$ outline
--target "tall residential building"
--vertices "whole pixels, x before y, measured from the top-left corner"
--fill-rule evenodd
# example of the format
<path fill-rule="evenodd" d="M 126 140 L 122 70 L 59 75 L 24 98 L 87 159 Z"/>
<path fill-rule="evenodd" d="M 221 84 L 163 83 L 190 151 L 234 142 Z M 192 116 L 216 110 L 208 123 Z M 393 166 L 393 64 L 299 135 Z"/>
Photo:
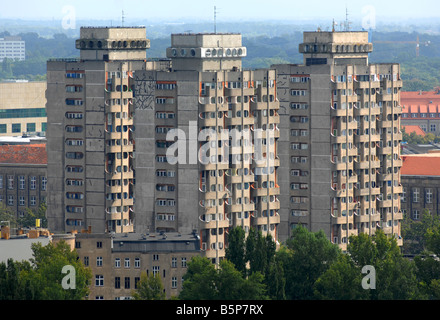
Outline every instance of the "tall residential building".
<path fill-rule="evenodd" d="M 145 64 L 146 50 L 149 46 L 145 27 L 83 27 L 80 31 L 80 38 L 76 42 L 76 46 L 80 51 L 80 59 L 58 59 L 50 60 L 47 65 L 47 91 L 48 137 L 47 141 L 48 163 L 48 206 L 47 215 L 50 230 L 66 232 L 74 230 L 89 229 L 97 233 L 109 232 L 124 233 L 133 231 L 134 215 L 134 177 L 133 98 L 134 80 L 132 75 L 134 70 L 142 69 Z"/>
<path fill-rule="evenodd" d="M 279 120 L 275 70 L 265 69 L 251 71 L 242 69 L 241 60 L 247 53 L 239 34 L 172 34 L 171 46 L 167 51 L 168 60 L 145 61 L 145 50 L 149 44 L 145 37 L 145 28 L 81 28 L 81 35 L 76 44 L 81 53 L 80 59 L 54 60 L 48 62 L 47 108 L 48 116 L 48 217 L 50 230 L 68 231 L 86 229 L 94 233 L 112 232 L 123 233 L 178 232 L 185 235 L 195 232 L 200 236 L 200 246 L 205 255 L 217 263 L 225 254 L 228 227 L 241 225 L 245 230 L 254 227 L 277 238 L 279 199 L 277 142 L 279 135 Z"/>
<path fill-rule="evenodd" d="M 135 72 L 136 180 L 136 231 L 157 231 L 189 233 L 197 229 L 203 254 L 217 264 L 224 256 L 227 243 L 227 232 L 230 227 L 241 226 L 247 231 L 253 226 L 265 234 L 270 233 L 276 240 L 280 204 L 279 199 L 277 141 L 280 134 L 275 70 L 243 70 L 241 60 L 247 53 L 239 34 L 173 34 L 167 53 L 170 65 L 162 70 L 145 70 Z"/>
<path fill-rule="evenodd" d="M 279 184 L 282 190 L 291 190 L 280 195 L 281 209 L 280 238 L 285 239 L 298 224 L 306 225 L 312 231 L 324 230 L 330 240 L 345 249 L 350 235 L 355 235 L 361 232 L 372 234 L 380 227 L 386 234 L 395 235 L 401 245 L 400 230 L 401 213 L 399 196 L 402 192 L 400 181 L 400 168 L 402 164 L 400 153 L 400 143 L 402 136 L 400 129 L 400 120 L 402 109 L 400 105 L 400 90 L 402 86 L 399 64 L 391 63 L 369 64 L 368 55 L 372 50 L 372 44 L 368 42 L 368 32 L 318 32 L 304 32 L 299 49 L 305 61 L 300 65 L 276 65 L 278 98 L 280 102 L 280 125 L 281 137 L 279 141 L 278 153 L 282 164 L 279 169 Z"/>

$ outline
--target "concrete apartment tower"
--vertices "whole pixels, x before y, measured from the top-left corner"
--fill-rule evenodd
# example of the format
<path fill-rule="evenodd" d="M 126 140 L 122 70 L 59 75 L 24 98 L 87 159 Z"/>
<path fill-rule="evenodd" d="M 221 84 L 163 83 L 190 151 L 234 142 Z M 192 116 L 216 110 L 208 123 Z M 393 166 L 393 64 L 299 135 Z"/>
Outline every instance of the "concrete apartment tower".
<path fill-rule="evenodd" d="M 277 141 L 279 136 L 279 103 L 276 96 L 276 70 L 242 70 L 241 58 L 247 55 L 239 34 L 173 34 L 167 53 L 169 64 L 162 69 L 137 71 L 135 75 L 136 177 L 136 229 L 141 232 L 197 232 L 200 237 L 200 245 L 204 255 L 217 263 L 225 256 L 228 229 L 234 226 L 241 226 L 247 231 L 253 227 L 277 239 L 279 201 Z"/>
<path fill-rule="evenodd" d="M 400 129 L 400 90 L 402 86 L 399 64 L 390 63 L 370 64 L 367 56 L 372 50 L 372 44 L 368 42 L 368 32 L 317 32 L 304 32 L 304 41 L 298 46 L 305 59 L 303 65 L 276 65 L 278 98 L 280 102 L 280 124 L 279 155 L 282 165 L 279 169 L 279 184 L 283 192 L 280 197 L 282 205 L 280 212 L 281 220 L 279 233 L 282 240 L 287 238 L 295 226 L 303 224 L 313 231 L 324 230 L 330 240 L 345 250 L 349 236 L 364 232 L 373 235 L 379 227 L 387 234 L 396 236 L 400 245 L 400 222 L 402 218 L 399 196 L 402 192 L 400 173 L 402 162 L 400 155 L 400 143 L 402 136 Z"/>
<path fill-rule="evenodd" d="M 133 94 L 134 84 L 133 71 L 145 67 L 146 51 L 149 47 L 145 27 L 83 27 L 80 31 L 80 38 L 76 42 L 76 46 L 80 51 L 80 59 L 58 59 L 50 60 L 47 65 L 47 103 L 48 125 L 47 133 L 48 177 L 47 217 L 51 231 L 66 232 L 76 230 L 88 229 L 95 233 L 111 232 L 122 233 L 134 231 L 134 175 Z"/>

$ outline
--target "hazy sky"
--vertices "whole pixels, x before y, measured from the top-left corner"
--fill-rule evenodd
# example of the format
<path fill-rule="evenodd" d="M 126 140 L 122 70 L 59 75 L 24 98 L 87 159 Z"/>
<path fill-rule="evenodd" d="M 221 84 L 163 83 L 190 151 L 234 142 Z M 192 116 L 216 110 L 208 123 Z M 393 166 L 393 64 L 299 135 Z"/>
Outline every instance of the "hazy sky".
<path fill-rule="evenodd" d="M 348 8 L 349 18 L 354 21 L 361 20 L 367 16 L 374 17 L 378 23 L 384 23 L 388 20 L 397 20 L 409 22 L 413 19 L 440 17 L 439 0 L 420 0 L 416 1 L 400 0 L 362 0 L 358 1 L 340 0 L 325 1 L 321 0 L 198 0 L 167 0 L 163 1 L 153 0 L 24 0 L 3 1 L 0 7 L 0 19 L 10 18 L 17 19 L 51 19 L 60 20 L 67 17 L 73 17 L 78 20 L 89 19 L 121 21 L 121 11 L 124 10 L 126 21 L 141 19 L 147 21 L 161 20 L 170 21 L 186 21 L 190 19 L 213 20 L 214 5 L 218 8 L 217 21 L 272 19 L 293 20 L 316 19 L 316 18 L 333 19 L 340 21 L 345 20 L 345 9 Z"/>

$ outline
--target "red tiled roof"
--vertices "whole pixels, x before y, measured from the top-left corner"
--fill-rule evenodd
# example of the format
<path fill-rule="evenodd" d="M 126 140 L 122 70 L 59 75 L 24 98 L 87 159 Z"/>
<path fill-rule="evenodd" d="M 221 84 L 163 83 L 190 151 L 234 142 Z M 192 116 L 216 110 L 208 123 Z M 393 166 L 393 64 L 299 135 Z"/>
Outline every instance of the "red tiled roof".
<path fill-rule="evenodd" d="M 423 92 L 417 91 L 402 91 L 400 95 L 400 100 L 402 107 L 402 113 L 432 113 L 436 114 L 436 113 L 440 112 L 440 91 L 427 91 Z"/>
<path fill-rule="evenodd" d="M 47 164 L 46 144 L 31 144 L 29 145 L 0 145 L 0 164 Z"/>
<path fill-rule="evenodd" d="M 425 136 L 426 134 L 421 128 L 420 126 L 416 125 L 402 125 L 402 126 L 407 134 L 412 134 L 410 133 L 414 132 L 418 135 Z"/>
<path fill-rule="evenodd" d="M 429 104 L 432 100 L 432 103 L 437 104 L 440 102 L 440 91 L 421 91 L 423 92 L 417 91 L 402 91 L 400 95 L 401 102 L 402 101 L 407 101 L 412 103 L 410 104 Z"/>
<path fill-rule="evenodd" d="M 402 154 L 403 164 L 401 170 L 401 175 L 431 176 L 440 176 L 440 153 L 434 153 L 430 154 L 403 155 Z"/>

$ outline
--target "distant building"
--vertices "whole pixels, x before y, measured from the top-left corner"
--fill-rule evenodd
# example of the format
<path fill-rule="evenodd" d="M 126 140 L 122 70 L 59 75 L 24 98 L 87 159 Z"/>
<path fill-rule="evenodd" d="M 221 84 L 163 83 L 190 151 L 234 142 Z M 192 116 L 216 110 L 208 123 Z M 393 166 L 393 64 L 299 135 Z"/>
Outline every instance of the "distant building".
<path fill-rule="evenodd" d="M 403 192 L 401 196 L 401 208 L 402 212 L 410 217 L 414 220 L 419 220 L 424 209 L 428 209 L 432 213 L 439 215 L 440 189 L 440 152 L 434 152 L 433 153 L 406 155 L 402 155 L 403 163 L 401 170 L 401 181 L 403 188 Z"/>
<path fill-rule="evenodd" d="M 16 81 L 12 82 L 0 82 L 0 136 L 19 136 L 33 134 L 37 134 L 41 136 L 45 135 L 47 122 L 46 111 L 46 96 L 45 98 L 46 85 L 46 81 L 37 82 Z"/>
<path fill-rule="evenodd" d="M 47 171 L 47 165 L 46 144 L 30 144 L 28 145 L 0 145 L 0 203 L 12 210 L 17 214 L 17 218 L 25 216 L 26 208 L 37 209 L 41 203 L 46 201 Z"/>
<path fill-rule="evenodd" d="M 401 121 L 402 125 L 418 125 L 425 133 L 432 133 L 436 135 L 440 134 L 440 90 L 437 88 L 436 90 L 425 92 L 421 91 L 409 92 L 401 92 L 401 98 L 402 112 Z"/>
<path fill-rule="evenodd" d="M 0 63 L 6 58 L 16 60 L 21 60 L 19 61 L 25 60 L 25 41 L 22 40 L 21 37 L 11 36 L 5 36 L 4 38 L 0 38 Z"/>
<path fill-rule="evenodd" d="M 178 295 L 182 288 L 183 277 L 187 270 L 187 264 L 193 256 L 200 256 L 200 240 L 196 234 L 164 233 L 141 234 L 137 233 L 117 234 L 76 233 L 75 247 L 80 259 L 86 267 L 90 267 L 93 275 L 90 287 L 89 300 L 120 300 L 131 299 L 133 290 L 137 288 L 142 271 L 149 275 L 160 275 L 167 298 Z"/>

